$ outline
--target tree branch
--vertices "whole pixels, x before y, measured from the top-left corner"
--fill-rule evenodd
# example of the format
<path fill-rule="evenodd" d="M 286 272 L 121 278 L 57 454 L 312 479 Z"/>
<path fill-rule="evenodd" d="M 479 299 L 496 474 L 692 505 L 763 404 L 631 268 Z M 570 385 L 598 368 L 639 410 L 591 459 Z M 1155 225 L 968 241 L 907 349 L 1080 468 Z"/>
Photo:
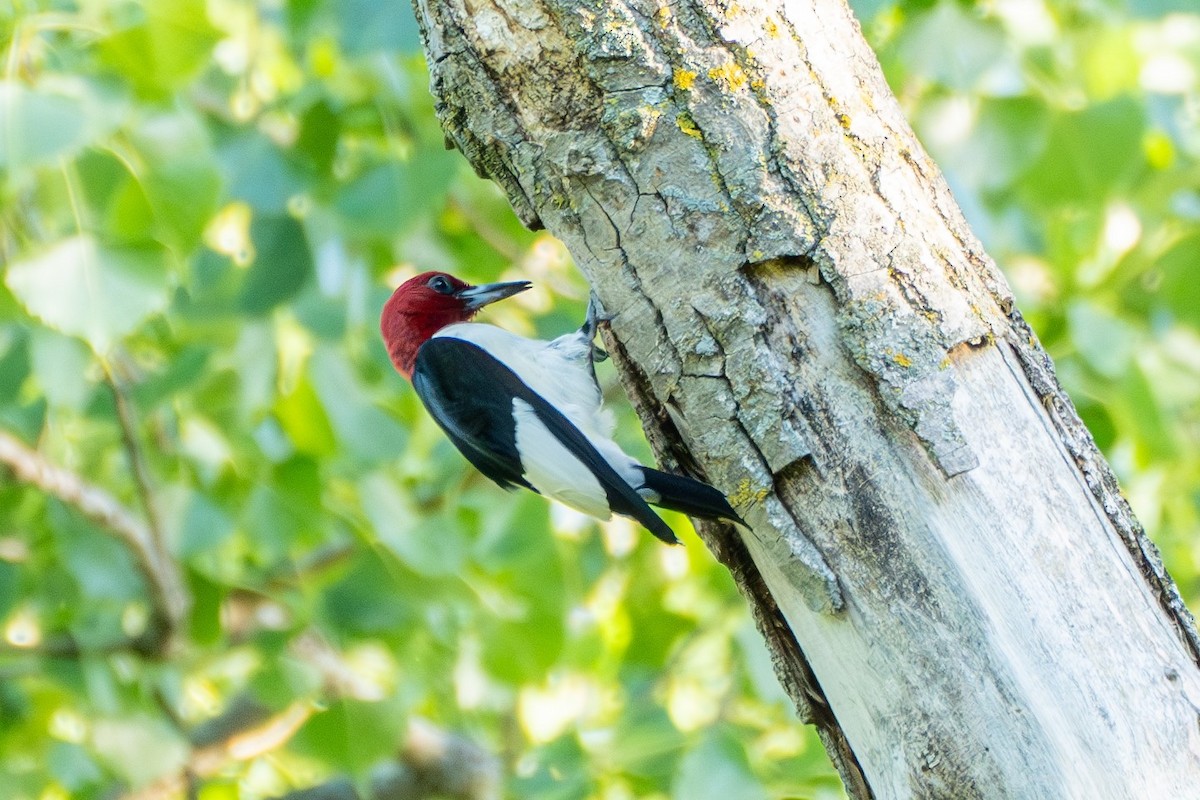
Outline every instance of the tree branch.
<path fill-rule="evenodd" d="M 189 598 L 176 564 L 158 543 L 151 530 L 111 495 L 102 489 L 89 485 L 74 473 L 51 464 L 42 455 L 6 431 L 0 431 L 0 463 L 7 467 L 18 481 L 33 486 L 78 510 L 83 516 L 117 538 L 130 551 L 139 570 L 146 582 L 152 608 L 152 627 L 157 622 L 164 627 L 157 632 L 159 647 L 150 649 L 162 652 L 188 610 Z"/>
<path fill-rule="evenodd" d="M 105 359 L 101 360 L 106 383 L 112 394 L 124 445 L 140 500 L 146 517 L 149 537 L 154 549 L 160 552 L 165 551 L 163 528 L 152 489 L 149 473 L 137 436 L 133 413 L 123 390 L 111 366 Z"/>
<path fill-rule="evenodd" d="M 453 800 L 497 800 L 501 781 L 498 759 L 471 740 L 443 730 L 421 718 L 410 718 L 405 738 L 395 757 L 377 764 L 371 772 L 369 800 L 424 800 L 437 797 Z M 223 713 L 198 725 L 186 733 L 193 749 L 183 769 L 138 790 L 121 795 L 122 800 L 166 800 L 197 789 L 199 781 L 220 773 L 235 762 L 243 762 L 271 752 L 285 745 L 311 716 L 316 705 L 310 700 L 298 700 L 275 714 L 250 695 L 235 696 Z M 299 633 L 290 643 L 290 651 L 320 672 L 324 698 L 352 698 L 367 701 L 379 700 L 377 687 L 363 680 L 347 665 L 341 653 L 311 627 Z M 342 775 L 321 784 L 287 793 L 277 800 L 362 800 L 352 782 Z"/>

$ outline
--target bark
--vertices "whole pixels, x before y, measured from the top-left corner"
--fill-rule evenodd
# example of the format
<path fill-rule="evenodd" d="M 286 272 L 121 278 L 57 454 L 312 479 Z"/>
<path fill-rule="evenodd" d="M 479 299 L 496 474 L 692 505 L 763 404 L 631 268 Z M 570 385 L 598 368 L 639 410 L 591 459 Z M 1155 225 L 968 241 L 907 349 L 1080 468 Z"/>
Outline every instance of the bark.
<path fill-rule="evenodd" d="M 853 797 L 1193 797 L 1200 782 L 1200 645 L 1192 619 L 1013 300 L 1007 284 L 968 228 L 939 172 L 910 130 L 844 0 L 615 0 L 414 0 L 430 63 L 432 89 L 448 140 L 505 190 L 522 221 L 562 238 L 613 318 L 609 344 L 661 461 L 700 475 L 727 492 L 751 530 L 703 526 L 703 538 L 735 575 L 775 658 L 777 671 L 803 718 L 816 724 Z"/>

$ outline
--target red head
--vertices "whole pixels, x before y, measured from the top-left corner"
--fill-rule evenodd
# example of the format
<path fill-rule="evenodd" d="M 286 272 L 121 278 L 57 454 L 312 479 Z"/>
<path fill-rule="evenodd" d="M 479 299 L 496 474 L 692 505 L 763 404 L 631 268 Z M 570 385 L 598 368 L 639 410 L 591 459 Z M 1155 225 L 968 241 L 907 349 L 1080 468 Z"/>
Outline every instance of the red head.
<path fill-rule="evenodd" d="M 384 305 L 380 322 L 382 336 L 393 364 L 401 374 L 410 380 L 418 348 L 444 327 L 470 320 L 483 306 L 530 288 L 530 281 L 517 281 L 473 286 L 444 272 L 430 271 L 418 275 L 401 284 Z"/>

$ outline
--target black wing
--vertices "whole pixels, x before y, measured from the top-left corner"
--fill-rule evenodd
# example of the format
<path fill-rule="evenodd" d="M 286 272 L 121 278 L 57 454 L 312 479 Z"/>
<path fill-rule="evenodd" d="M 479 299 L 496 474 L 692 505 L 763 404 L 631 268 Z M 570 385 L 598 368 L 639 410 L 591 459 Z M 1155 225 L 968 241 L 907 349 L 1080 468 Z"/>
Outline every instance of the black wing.
<path fill-rule="evenodd" d="M 438 337 L 428 341 L 419 348 L 412 377 L 413 386 L 430 414 L 464 456 L 482 473 L 505 489 L 519 487 L 533 488 L 525 479 L 517 448 L 513 412 L 513 394 L 495 380 L 493 374 L 499 362 L 472 344 L 447 337 Z M 464 351 L 465 346 L 479 351 L 482 355 Z"/>
<path fill-rule="evenodd" d="M 633 517 L 659 538 L 671 544 L 678 541 L 671 530 L 650 508 L 642 497 L 609 464 L 586 437 L 560 412 L 525 384 L 513 371 L 475 344 L 450 337 L 435 337 L 422 345 L 418 352 L 413 373 L 413 385 L 430 413 L 468 460 L 489 478 L 507 489 L 517 485 L 533 488 L 525 479 L 517 448 L 513 403 L 518 398 L 529 404 L 539 419 L 554 436 L 591 471 L 604 489 L 612 511 Z"/>

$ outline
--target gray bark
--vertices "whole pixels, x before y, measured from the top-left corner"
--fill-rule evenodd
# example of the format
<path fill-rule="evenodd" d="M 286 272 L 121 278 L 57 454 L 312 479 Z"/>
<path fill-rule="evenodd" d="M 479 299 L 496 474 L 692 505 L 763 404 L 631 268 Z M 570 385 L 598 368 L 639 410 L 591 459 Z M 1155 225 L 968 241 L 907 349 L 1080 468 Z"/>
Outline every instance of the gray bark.
<path fill-rule="evenodd" d="M 545 227 L 565 242 L 613 318 L 610 344 L 661 461 L 702 476 L 728 493 L 751 530 L 703 525 L 702 536 L 740 583 L 801 717 L 816 724 L 853 797 L 1194 797 L 1200 795 L 1200 644 L 1191 618 L 1053 372 L 1052 364 L 1015 308 L 1009 288 L 964 221 L 943 179 L 914 136 L 844 0 L 657 0 L 416 0 L 440 117 L 450 142 L 504 189 L 525 224 Z"/>

